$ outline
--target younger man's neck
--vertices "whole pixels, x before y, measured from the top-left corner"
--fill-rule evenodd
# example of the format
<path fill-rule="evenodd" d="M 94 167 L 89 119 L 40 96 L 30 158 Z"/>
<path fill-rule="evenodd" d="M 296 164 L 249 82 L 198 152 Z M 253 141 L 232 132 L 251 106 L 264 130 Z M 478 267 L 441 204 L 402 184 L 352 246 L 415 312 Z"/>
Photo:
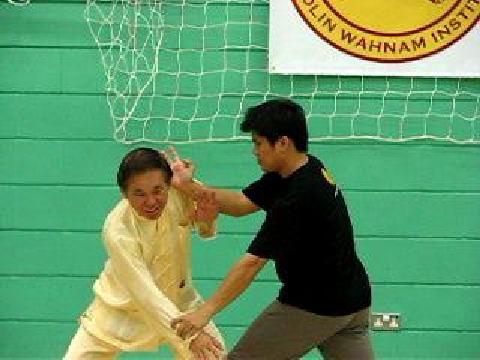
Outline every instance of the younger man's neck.
<path fill-rule="evenodd" d="M 285 159 L 284 166 L 278 171 L 279 175 L 283 178 L 287 178 L 289 176 L 298 169 L 303 166 L 308 162 L 308 154 L 304 153 L 295 152 L 289 156 Z"/>

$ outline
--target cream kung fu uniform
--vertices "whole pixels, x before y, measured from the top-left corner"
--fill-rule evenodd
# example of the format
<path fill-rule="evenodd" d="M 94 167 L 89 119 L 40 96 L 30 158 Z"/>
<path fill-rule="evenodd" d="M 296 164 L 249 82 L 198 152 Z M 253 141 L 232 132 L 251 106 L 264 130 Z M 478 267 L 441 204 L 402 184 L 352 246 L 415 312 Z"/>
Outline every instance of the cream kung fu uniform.
<path fill-rule="evenodd" d="M 202 301 L 192 284 L 191 273 L 191 229 L 196 225 L 201 236 L 215 235 L 215 224 L 193 224 L 188 220 L 188 214 L 193 205 L 192 200 L 170 187 L 167 205 L 158 220 L 148 220 L 138 215 L 125 198 L 121 200 L 106 218 L 103 230 L 103 239 L 109 257 L 102 272 L 94 285 L 95 299 L 80 319 L 81 327 L 78 332 L 85 330 L 88 334 L 120 351 L 155 350 L 159 345 L 169 344 L 177 359 L 192 359 L 193 355 L 189 348 L 189 342 L 179 338 L 170 326 L 171 320 L 194 308 Z M 204 330 L 224 344 L 222 337 L 214 324 L 210 323 Z M 65 359 L 70 354 L 75 354 L 75 350 L 70 348 Z"/>

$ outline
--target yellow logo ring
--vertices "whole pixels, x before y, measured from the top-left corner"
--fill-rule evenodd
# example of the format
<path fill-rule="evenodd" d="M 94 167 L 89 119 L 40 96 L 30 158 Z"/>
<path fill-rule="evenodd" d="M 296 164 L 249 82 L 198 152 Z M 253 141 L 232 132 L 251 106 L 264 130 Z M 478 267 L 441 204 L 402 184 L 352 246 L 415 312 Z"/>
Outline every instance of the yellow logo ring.
<path fill-rule="evenodd" d="M 478 23 L 480 16 L 480 0 L 397 0 L 389 1 L 367 0 L 358 1 L 348 0 L 292 0 L 299 14 L 310 28 L 319 36 L 331 45 L 344 52 L 362 59 L 379 62 L 405 62 L 420 59 L 442 51 L 456 42 L 472 29 Z"/>

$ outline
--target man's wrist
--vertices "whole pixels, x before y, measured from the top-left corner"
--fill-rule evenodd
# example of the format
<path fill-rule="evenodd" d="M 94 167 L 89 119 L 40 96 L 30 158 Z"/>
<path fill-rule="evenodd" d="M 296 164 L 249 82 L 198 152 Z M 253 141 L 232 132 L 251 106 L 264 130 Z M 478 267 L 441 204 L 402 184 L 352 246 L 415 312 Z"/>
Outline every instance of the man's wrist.
<path fill-rule="evenodd" d="M 187 192 L 192 190 L 194 183 L 195 183 L 193 178 L 189 178 L 191 179 L 183 179 L 180 181 L 178 181 L 172 182 L 172 186 L 178 190 L 182 191 L 183 192 Z"/>
<path fill-rule="evenodd" d="M 211 301 L 206 301 L 201 307 L 201 311 L 207 316 L 209 320 L 217 313 L 217 308 L 215 304 Z"/>

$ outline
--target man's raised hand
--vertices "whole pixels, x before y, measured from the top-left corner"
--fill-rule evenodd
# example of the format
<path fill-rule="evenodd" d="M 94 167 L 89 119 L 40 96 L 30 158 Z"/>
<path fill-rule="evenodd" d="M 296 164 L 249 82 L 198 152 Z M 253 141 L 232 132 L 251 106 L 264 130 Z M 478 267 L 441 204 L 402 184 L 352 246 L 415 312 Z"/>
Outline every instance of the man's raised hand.
<path fill-rule="evenodd" d="M 170 147 L 165 150 L 159 152 L 164 156 L 171 168 L 173 175 L 171 182 L 172 186 L 176 188 L 180 188 L 185 185 L 192 182 L 195 168 L 191 160 L 185 159 L 181 159 L 178 154 L 174 147 Z"/>

